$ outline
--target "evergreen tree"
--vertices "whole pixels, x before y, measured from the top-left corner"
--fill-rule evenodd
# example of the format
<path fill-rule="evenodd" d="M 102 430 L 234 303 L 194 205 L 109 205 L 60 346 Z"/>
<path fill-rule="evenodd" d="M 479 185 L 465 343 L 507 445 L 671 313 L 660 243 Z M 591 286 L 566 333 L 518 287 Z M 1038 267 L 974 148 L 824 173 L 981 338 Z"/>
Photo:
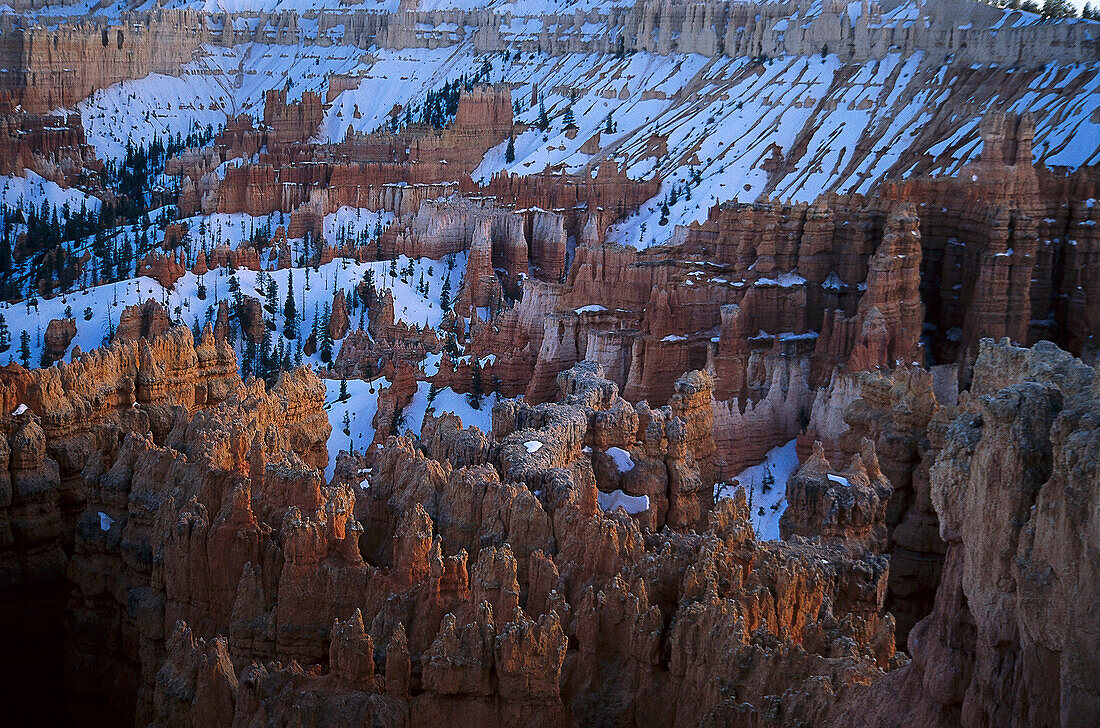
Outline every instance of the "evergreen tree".
<path fill-rule="evenodd" d="M 440 296 L 440 304 L 443 311 L 446 312 L 451 310 L 452 302 L 450 298 L 451 294 L 451 287 L 449 274 L 444 279 Z"/>
<path fill-rule="evenodd" d="M 21 333 L 20 340 L 19 357 L 24 367 L 29 367 L 31 355 L 30 348 L 30 335 L 28 331 L 24 330 Z"/>
<path fill-rule="evenodd" d="M 255 368 L 256 362 L 257 348 L 255 342 L 247 340 L 242 358 L 242 377 L 246 378 L 252 375 L 256 374 Z"/>
<path fill-rule="evenodd" d="M 292 270 L 288 278 L 288 288 L 287 295 L 283 310 L 284 318 L 284 335 L 289 339 L 293 339 L 297 338 L 298 332 L 298 325 L 296 304 L 293 293 L 293 277 Z"/>
<path fill-rule="evenodd" d="M 762 493 L 768 493 L 775 484 L 776 480 L 769 467 L 767 467 L 763 476 L 762 477 Z"/>
<path fill-rule="evenodd" d="M 515 161 L 515 151 L 514 136 L 510 136 L 506 150 L 505 157 L 505 161 L 510 164 Z"/>
<path fill-rule="evenodd" d="M 330 305 L 326 301 L 323 315 L 321 322 L 320 338 L 318 344 L 320 357 L 323 362 L 328 363 L 332 362 L 332 357 L 334 344 L 330 330 L 330 323 L 331 314 Z"/>
<path fill-rule="evenodd" d="M 566 108 L 564 116 L 564 127 L 566 131 L 577 128 L 571 105 Z"/>
<path fill-rule="evenodd" d="M 483 395 L 482 371 L 478 357 L 472 357 L 471 374 L 471 389 L 467 396 L 468 403 L 475 409 L 480 409 Z"/>
<path fill-rule="evenodd" d="M 1076 17 L 1076 10 L 1068 0 L 1045 0 L 1040 14 L 1045 18 L 1052 19 L 1071 18 Z"/>
<path fill-rule="evenodd" d="M 340 383 L 339 396 L 339 401 L 345 401 L 349 398 L 347 386 L 347 382 L 346 377 L 341 377 Z"/>
<path fill-rule="evenodd" d="M 344 434 L 350 436 L 350 417 L 348 411 L 345 411 L 343 417 L 343 430 Z"/>
<path fill-rule="evenodd" d="M 11 346 L 11 335 L 4 316 L 0 313 L 0 352 L 5 352 L 9 350 Z"/>
<path fill-rule="evenodd" d="M 277 284 L 273 277 L 268 276 L 265 291 L 266 306 L 272 315 L 277 309 L 278 304 L 277 299 Z"/>
<path fill-rule="evenodd" d="M 536 121 L 536 126 L 542 131 L 546 131 L 549 127 L 549 122 L 544 104 L 542 100 L 539 101 L 539 114 Z"/>
<path fill-rule="evenodd" d="M 609 114 L 606 119 L 604 131 L 605 133 L 610 134 L 614 133 L 614 125 L 611 113 Z"/>
<path fill-rule="evenodd" d="M 273 370 L 272 361 L 272 339 L 270 330 L 264 325 L 261 340 L 259 344 L 258 361 L 256 368 L 256 374 L 266 382 L 270 379 Z"/>

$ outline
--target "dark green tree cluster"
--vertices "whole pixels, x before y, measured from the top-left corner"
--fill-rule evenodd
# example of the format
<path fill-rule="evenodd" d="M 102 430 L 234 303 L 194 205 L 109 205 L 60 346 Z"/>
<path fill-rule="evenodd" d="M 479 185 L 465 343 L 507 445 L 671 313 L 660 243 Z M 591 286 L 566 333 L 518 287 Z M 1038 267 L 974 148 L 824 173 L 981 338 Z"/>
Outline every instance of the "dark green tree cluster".
<path fill-rule="evenodd" d="M 186 148 L 202 146 L 214 138 L 215 132 L 210 124 L 203 128 L 194 128 L 186 137 L 178 133 L 163 139 L 155 134 L 148 144 L 134 144 L 132 139 L 127 141 L 126 154 L 121 162 L 108 162 L 105 167 L 106 185 L 121 195 L 120 212 L 122 216 L 132 219 L 147 210 L 157 180 L 164 171 L 165 161 Z"/>

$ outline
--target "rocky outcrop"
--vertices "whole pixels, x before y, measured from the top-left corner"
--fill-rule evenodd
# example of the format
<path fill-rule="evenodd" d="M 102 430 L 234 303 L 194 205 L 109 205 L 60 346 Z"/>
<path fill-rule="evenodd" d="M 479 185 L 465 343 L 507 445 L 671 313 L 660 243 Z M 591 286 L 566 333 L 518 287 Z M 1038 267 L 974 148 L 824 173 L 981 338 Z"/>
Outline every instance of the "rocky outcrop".
<path fill-rule="evenodd" d="M 787 541 L 794 536 L 817 537 L 860 552 L 883 553 L 887 544 L 886 509 L 893 489 L 879 468 L 873 442 L 866 441 L 863 455 L 856 455 L 843 471 L 834 471 L 826 459 L 820 443 L 816 443 L 812 455 L 786 483 L 787 507 L 780 519 L 780 534 Z"/>
<path fill-rule="evenodd" d="M 611 448 L 621 444 L 640 473 L 679 462 L 680 480 L 688 478 L 694 456 L 706 461 L 708 376 L 697 372 L 677 385 L 677 403 L 661 412 L 645 412 L 646 426 L 594 364 L 585 363 L 561 374 L 562 403 L 534 405 L 505 400 L 495 408 L 492 439 L 447 417 L 426 433 L 426 453 L 412 441 L 391 437 L 375 455 L 366 487 L 309 485 L 268 465 L 262 477 L 223 490 L 221 515 L 211 521 L 202 500 L 174 506 L 182 514 L 165 545 L 166 572 L 187 564 L 205 564 L 200 579 L 227 578 L 239 567 L 240 581 L 215 601 L 169 599 L 165 625 L 186 609 L 189 615 L 168 634 L 154 675 L 152 709 L 158 724 L 240 722 L 285 715 L 290 706 L 309 704 L 319 717 L 391 725 L 458 723 L 565 725 L 616 722 L 653 725 L 693 724 L 732 710 L 761 718 L 775 700 L 793 714 L 819 718 L 837 693 L 894 667 L 892 621 L 881 613 L 886 561 L 830 546 L 756 542 L 742 494 L 703 516 L 700 532 L 643 530 L 646 515 L 603 511 L 597 489 Z M 169 578 L 170 594 L 185 585 Z"/>
<path fill-rule="evenodd" d="M 130 342 L 137 342 L 140 338 L 153 339 L 166 333 L 172 325 L 166 309 L 160 302 L 153 299 L 148 299 L 140 304 L 127 306 L 119 317 L 118 323 L 111 341 Z"/>
<path fill-rule="evenodd" d="M 852 693 L 835 707 L 829 725 L 1039 725 L 1089 726 L 1098 697 L 1094 676 L 1097 669 L 1096 601 L 1078 596 L 1096 592 L 1096 576 L 1088 544 L 1096 542 L 1097 454 L 1100 450 L 1095 419 L 1098 393 L 1095 371 L 1047 342 L 1025 349 L 984 340 L 975 363 L 973 386 L 960 402 L 958 413 L 938 438 L 939 454 L 931 468 L 931 496 L 947 551 L 934 609 L 910 634 L 913 663 L 882 680 Z"/>
<path fill-rule="evenodd" d="M 153 250 L 139 261 L 137 273 L 138 277 L 145 276 L 152 278 L 165 288 L 172 289 L 178 279 L 182 277 L 186 271 L 183 261 L 180 261 L 177 254 L 166 255 Z"/>
<path fill-rule="evenodd" d="M 44 347 L 43 356 L 43 364 L 48 365 L 61 359 L 68 350 L 69 345 L 77 332 L 75 319 L 70 318 L 51 320 L 47 326 L 43 340 Z"/>

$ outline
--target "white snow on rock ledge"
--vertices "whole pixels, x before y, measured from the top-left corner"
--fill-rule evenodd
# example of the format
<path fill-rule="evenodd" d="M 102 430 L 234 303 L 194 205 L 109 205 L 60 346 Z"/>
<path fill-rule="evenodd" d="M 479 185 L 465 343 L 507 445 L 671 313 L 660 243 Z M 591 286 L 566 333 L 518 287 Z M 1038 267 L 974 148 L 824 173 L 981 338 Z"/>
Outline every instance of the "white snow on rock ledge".
<path fill-rule="evenodd" d="M 18 416 L 23 414 L 27 411 L 28 407 L 24 404 L 20 404 L 12 413 L 12 416 Z"/>
<path fill-rule="evenodd" d="M 115 521 L 107 514 L 101 511 L 98 514 L 100 521 L 100 528 L 104 531 L 108 531 Z"/>
<path fill-rule="evenodd" d="M 647 495 L 637 496 L 626 495 L 620 488 L 608 493 L 598 492 L 597 497 L 600 508 L 606 512 L 612 512 L 618 508 L 623 508 L 628 514 L 633 515 L 645 512 L 649 509 L 649 499 Z"/>
<path fill-rule="evenodd" d="M 828 480 L 843 486 L 851 486 L 850 482 L 845 477 L 833 474 L 827 474 Z"/>
<path fill-rule="evenodd" d="M 615 447 L 610 447 L 606 452 L 613 460 L 619 472 L 624 473 L 633 469 L 635 465 L 629 453 L 621 448 Z"/>
<path fill-rule="evenodd" d="M 543 443 L 539 441 L 532 440 L 524 442 L 524 446 L 528 453 L 534 453 L 538 451 L 543 447 Z"/>

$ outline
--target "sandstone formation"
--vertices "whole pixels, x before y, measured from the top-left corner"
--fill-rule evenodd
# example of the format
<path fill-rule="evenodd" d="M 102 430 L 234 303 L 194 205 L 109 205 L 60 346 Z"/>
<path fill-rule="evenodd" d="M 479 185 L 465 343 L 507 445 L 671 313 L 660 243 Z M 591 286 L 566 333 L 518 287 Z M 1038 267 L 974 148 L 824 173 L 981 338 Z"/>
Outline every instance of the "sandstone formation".
<path fill-rule="evenodd" d="M 1080 597 L 1097 591 L 1092 545 L 1096 543 L 1097 454 L 1100 450 L 1095 422 L 1098 409 L 1096 372 L 1047 342 L 1028 349 L 984 340 L 974 366 L 974 386 L 960 402 L 957 414 L 937 439 L 939 454 L 931 468 L 931 497 L 948 550 L 933 612 L 915 627 L 909 639 L 913 662 L 835 705 L 828 725 L 1049 725 L 1084 726 L 1093 723 L 1098 696 L 1096 681 L 1098 646 L 1096 600 Z"/>

